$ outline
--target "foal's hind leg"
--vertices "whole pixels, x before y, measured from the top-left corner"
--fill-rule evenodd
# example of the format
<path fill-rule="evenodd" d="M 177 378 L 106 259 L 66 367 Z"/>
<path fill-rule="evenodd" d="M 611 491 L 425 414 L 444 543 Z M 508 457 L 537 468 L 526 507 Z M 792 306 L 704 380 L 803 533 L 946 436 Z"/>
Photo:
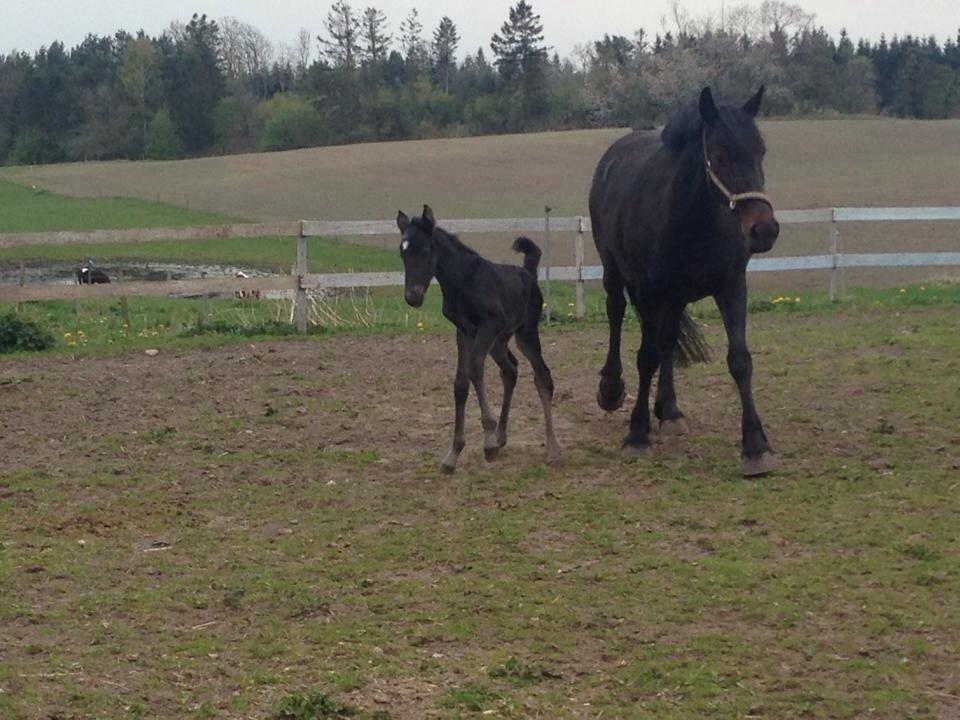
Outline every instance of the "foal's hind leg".
<path fill-rule="evenodd" d="M 441 464 L 441 470 L 446 473 L 454 472 L 458 458 L 465 445 L 465 405 L 469 393 L 468 362 L 471 345 L 469 339 L 463 332 L 458 330 L 457 334 L 458 356 L 457 370 L 454 383 L 455 415 L 454 433 L 451 447 Z"/>
<path fill-rule="evenodd" d="M 601 376 L 597 394 L 597 401 L 600 408 L 608 412 L 613 412 L 622 406 L 626 397 L 625 388 L 622 376 L 621 347 L 621 337 L 622 323 L 626 307 L 623 282 L 619 273 L 610 262 L 605 262 L 603 281 L 606 297 L 606 309 L 609 326 L 609 342 L 607 358 L 600 372 Z"/>
<path fill-rule="evenodd" d="M 508 338 L 497 339 L 491 351 L 491 355 L 498 364 L 503 384 L 503 397 L 501 413 L 497 428 L 497 442 L 499 447 L 505 446 L 507 442 L 507 429 L 509 414 L 512 398 L 518 375 L 518 361 L 507 346 Z"/>
<path fill-rule="evenodd" d="M 554 386 L 551 373 L 542 356 L 542 350 L 538 330 L 535 325 L 532 330 L 526 328 L 518 332 L 516 338 L 518 347 L 528 360 L 533 368 L 535 383 L 544 411 L 546 434 L 547 463 L 560 461 L 560 448 L 555 436 L 552 412 L 552 401 Z"/>
<path fill-rule="evenodd" d="M 500 445 L 497 436 L 497 420 L 490 407 L 485 393 L 484 378 L 484 363 L 487 355 L 492 349 L 502 329 L 491 325 L 480 328 L 473 340 L 467 367 L 470 380 L 474 386 L 481 412 L 481 420 L 484 431 L 484 453 L 487 460 L 493 460 L 499 452 Z"/>

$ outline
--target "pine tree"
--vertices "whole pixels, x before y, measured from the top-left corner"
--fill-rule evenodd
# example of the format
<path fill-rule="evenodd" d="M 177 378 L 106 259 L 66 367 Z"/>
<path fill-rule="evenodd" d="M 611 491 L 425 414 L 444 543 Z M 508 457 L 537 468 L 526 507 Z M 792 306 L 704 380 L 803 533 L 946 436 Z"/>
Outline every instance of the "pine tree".
<path fill-rule="evenodd" d="M 433 59 L 435 68 L 442 81 L 445 93 L 449 93 L 450 75 L 456 68 L 455 54 L 458 47 L 460 38 L 456 26 L 449 17 L 443 16 L 433 36 Z"/>
<path fill-rule="evenodd" d="M 378 65 L 385 62 L 387 58 L 390 44 L 393 38 L 386 31 L 387 18 L 382 11 L 374 7 L 367 7 L 363 13 L 361 23 L 361 35 L 363 60 L 372 65 Z"/>
<path fill-rule="evenodd" d="M 349 3 L 344 0 L 339 0 L 332 7 L 325 22 L 325 26 L 330 39 L 318 36 L 322 54 L 328 58 L 335 66 L 341 68 L 352 69 L 356 67 L 359 52 L 360 30 L 360 20 L 354 13 Z"/>
<path fill-rule="evenodd" d="M 524 0 L 520 0 L 509 12 L 509 20 L 502 25 L 500 33 L 492 35 L 491 48 L 496 58 L 495 63 L 503 79 L 509 82 L 522 75 L 541 71 L 547 57 L 547 49 L 543 44 L 543 26 L 540 21 L 540 16 L 533 13 L 533 8 Z"/>

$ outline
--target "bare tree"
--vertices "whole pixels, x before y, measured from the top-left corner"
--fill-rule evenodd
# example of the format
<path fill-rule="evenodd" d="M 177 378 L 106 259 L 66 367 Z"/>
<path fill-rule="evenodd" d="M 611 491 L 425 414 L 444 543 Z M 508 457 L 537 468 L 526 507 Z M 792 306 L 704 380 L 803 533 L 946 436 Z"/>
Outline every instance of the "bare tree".
<path fill-rule="evenodd" d="M 148 124 L 147 99 L 150 88 L 159 80 L 160 64 L 160 54 L 149 38 L 142 36 L 128 42 L 125 51 L 119 74 L 120 81 L 127 95 L 136 103 L 141 117 L 142 127 L 142 139 L 145 147 Z"/>
<path fill-rule="evenodd" d="M 266 82 L 271 64 L 275 61 L 276 53 L 272 44 L 259 29 L 234 17 L 227 16 L 219 20 L 221 44 L 220 49 L 227 77 L 236 81 L 250 79 L 258 80 L 260 95 L 265 96 L 267 91 Z"/>
<path fill-rule="evenodd" d="M 407 64 L 414 75 L 420 71 L 426 64 L 428 57 L 427 49 L 422 37 L 423 27 L 419 19 L 418 11 L 414 8 L 401 24 L 400 31 L 400 39 Z"/>
<path fill-rule="evenodd" d="M 312 55 L 312 39 L 310 31 L 305 28 L 301 28 L 297 36 L 295 45 L 296 61 L 296 71 L 299 76 L 303 76 L 309 66 Z"/>

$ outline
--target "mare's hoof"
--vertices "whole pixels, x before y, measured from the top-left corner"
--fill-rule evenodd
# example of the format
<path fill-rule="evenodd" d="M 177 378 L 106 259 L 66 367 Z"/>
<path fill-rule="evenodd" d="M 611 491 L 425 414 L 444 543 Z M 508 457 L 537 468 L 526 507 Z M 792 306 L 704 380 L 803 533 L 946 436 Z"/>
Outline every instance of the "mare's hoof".
<path fill-rule="evenodd" d="M 561 453 L 558 447 L 552 450 L 548 450 L 546 461 L 548 465 L 553 465 L 559 463 L 561 459 Z"/>
<path fill-rule="evenodd" d="M 601 381 L 601 387 L 597 392 L 596 399 L 599 407 L 606 412 L 613 412 L 621 408 L 625 402 L 626 396 L 625 388 L 621 380 L 618 387 L 613 393 L 604 393 L 603 383 Z"/>
<path fill-rule="evenodd" d="M 494 460 L 498 457 L 500 450 L 500 445 L 490 447 L 484 447 L 484 456 L 486 461 L 490 462 Z"/>
<path fill-rule="evenodd" d="M 757 477 L 766 475 L 776 470 L 779 464 L 775 456 L 772 452 L 768 451 L 757 457 L 751 458 L 744 458 L 742 465 L 742 473 L 744 477 Z"/>
<path fill-rule="evenodd" d="M 442 474 L 449 475 L 455 473 L 455 465 L 450 465 L 446 463 L 442 463 L 440 469 Z"/>
<path fill-rule="evenodd" d="M 635 444 L 625 443 L 621 449 L 621 456 L 623 460 L 629 461 L 648 456 L 651 452 L 651 446 L 648 444 L 639 445 Z"/>
<path fill-rule="evenodd" d="M 664 436 L 681 436 L 689 434 L 689 428 L 685 418 L 681 416 L 677 418 L 664 420 L 660 421 L 660 433 Z"/>

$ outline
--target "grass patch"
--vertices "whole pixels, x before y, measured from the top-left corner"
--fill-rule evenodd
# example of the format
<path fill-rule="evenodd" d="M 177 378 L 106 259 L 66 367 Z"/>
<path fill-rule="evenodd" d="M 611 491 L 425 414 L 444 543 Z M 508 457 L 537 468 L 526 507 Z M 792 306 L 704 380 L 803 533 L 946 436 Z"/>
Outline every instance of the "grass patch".
<path fill-rule="evenodd" d="M 291 693 L 279 702 L 273 716 L 273 720 L 324 720 L 330 718 L 342 718 L 356 715 L 355 709 L 341 703 L 325 693 L 314 690 Z"/>
<path fill-rule="evenodd" d="M 40 232 L 64 230 L 83 231 L 103 229 L 117 229 L 215 224 L 238 222 L 233 218 L 214 212 L 186 209 L 172 205 L 127 197 L 78 198 L 61 195 L 45 190 L 0 179 L 0 233 Z"/>

